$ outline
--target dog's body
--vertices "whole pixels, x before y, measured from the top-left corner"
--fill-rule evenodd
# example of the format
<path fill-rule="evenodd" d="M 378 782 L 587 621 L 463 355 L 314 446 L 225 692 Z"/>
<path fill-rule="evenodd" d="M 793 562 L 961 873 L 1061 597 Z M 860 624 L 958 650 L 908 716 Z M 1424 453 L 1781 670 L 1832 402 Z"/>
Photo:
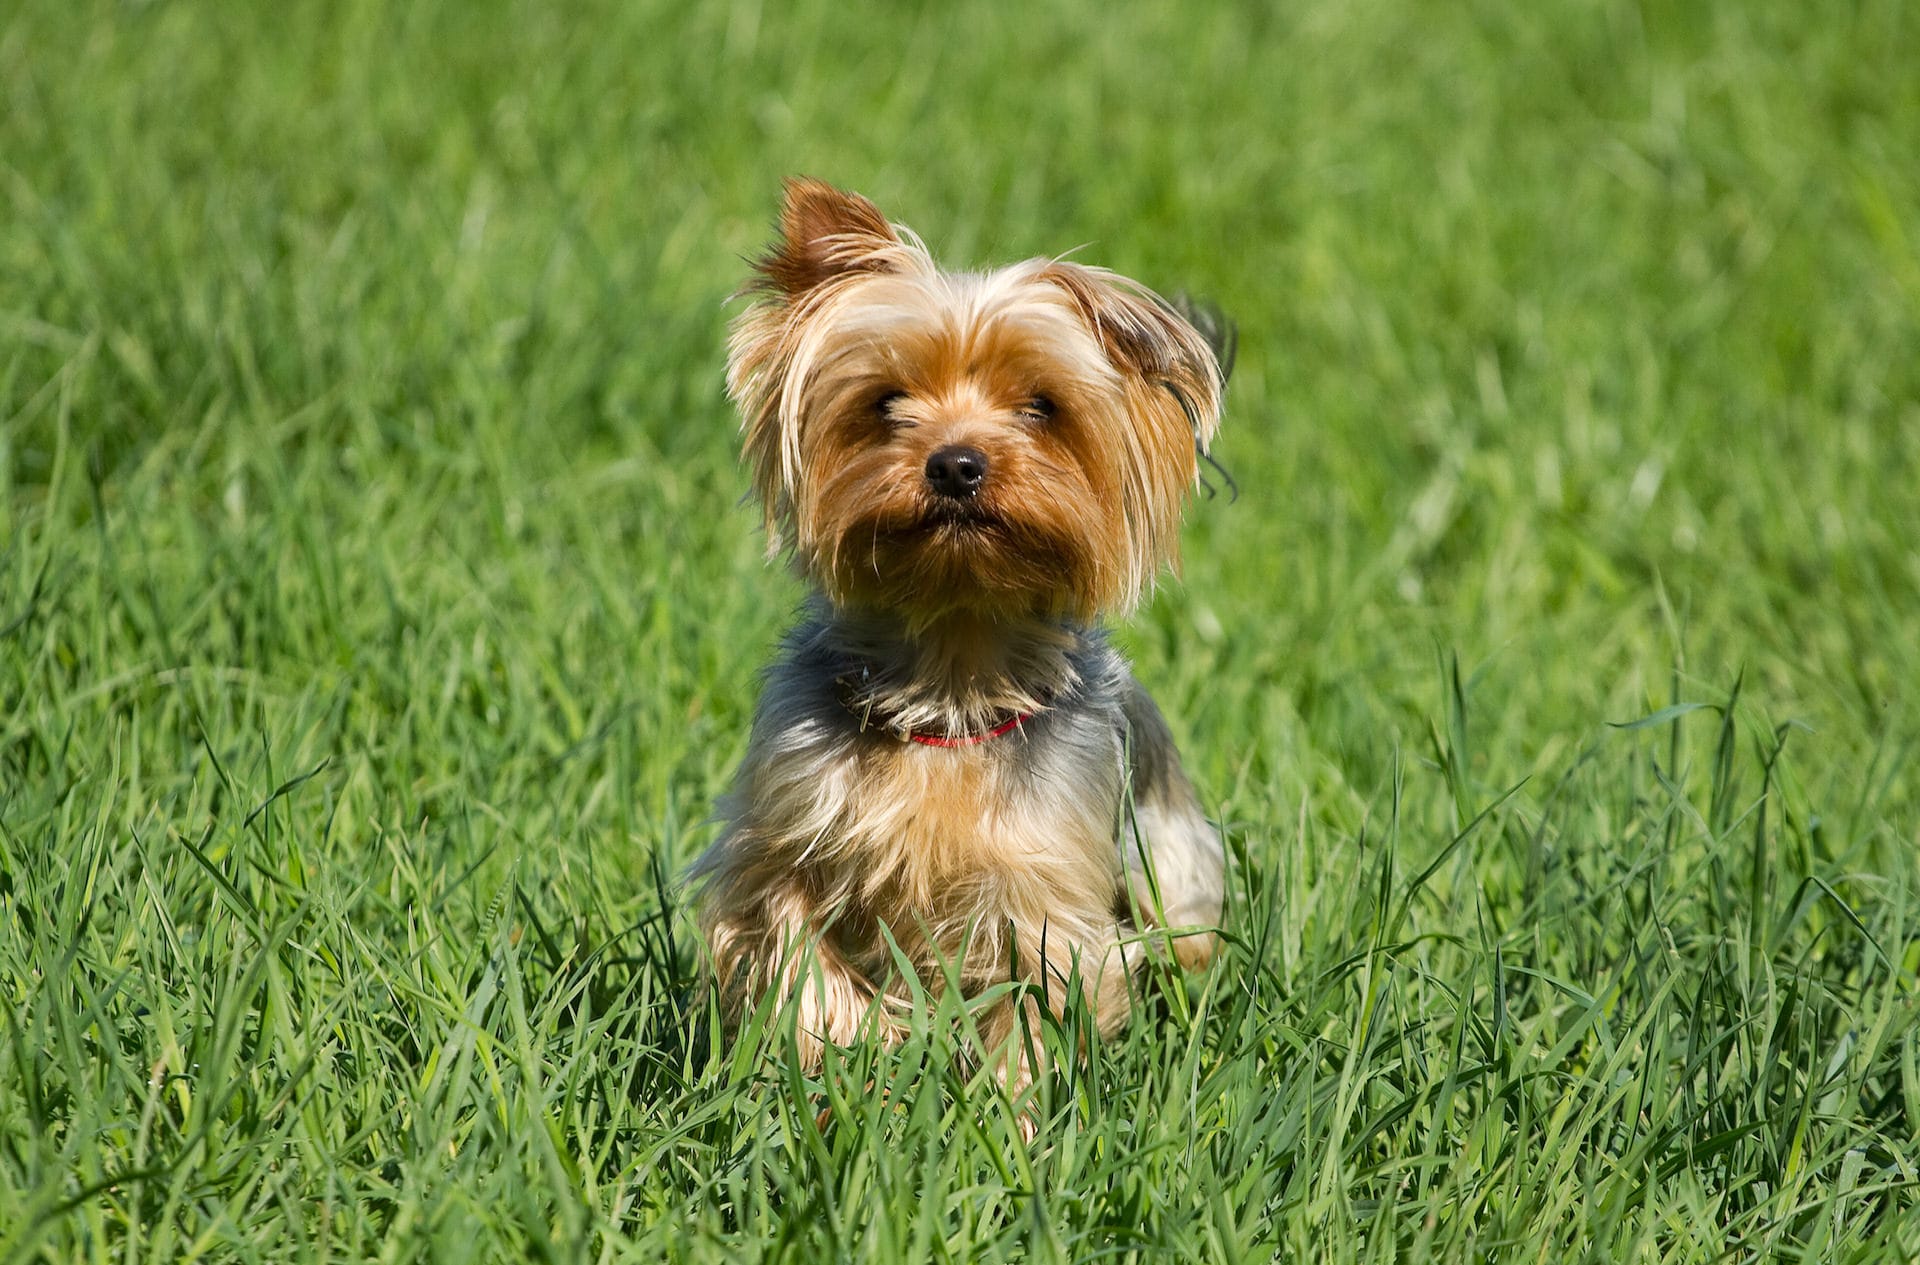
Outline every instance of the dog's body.
<path fill-rule="evenodd" d="M 717 986 L 729 1016 L 773 993 L 793 1005 L 806 1059 L 898 1019 L 900 961 L 936 990 L 951 968 L 969 997 L 1016 972 L 1059 1007 L 1076 979 L 1106 1032 L 1129 1013 L 1129 974 L 1156 940 L 1196 967 L 1210 959 L 1224 891 L 1222 846 L 1200 809 L 1158 710 L 1092 621 L 1134 602 L 1172 547 L 1181 502 L 1218 417 L 1222 374 L 1202 338 L 1171 309 L 1103 272 L 1045 260 L 983 275 L 940 273 L 919 245 L 861 199 L 812 182 L 790 183 L 780 246 L 760 264 L 766 298 L 735 327 L 731 385 L 747 416 L 748 447 L 774 538 L 791 531 L 796 564 L 821 590 L 770 673 L 719 839 L 692 871 Z M 1011 1005 L 980 1017 L 981 1038 L 996 1048 L 1013 1029 Z"/>

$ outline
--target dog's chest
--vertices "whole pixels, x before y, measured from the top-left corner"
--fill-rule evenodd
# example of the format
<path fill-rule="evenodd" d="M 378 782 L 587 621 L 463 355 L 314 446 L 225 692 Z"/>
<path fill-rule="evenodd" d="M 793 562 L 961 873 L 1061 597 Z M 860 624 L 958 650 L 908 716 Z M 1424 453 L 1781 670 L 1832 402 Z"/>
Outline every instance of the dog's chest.
<path fill-rule="evenodd" d="M 842 754 L 840 774 L 816 780 L 812 820 L 830 825 L 831 840 L 814 854 L 837 871 L 835 885 L 858 890 L 863 903 L 940 918 L 955 911 L 1034 906 L 1055 898 L 1074 902 L 1107 900 L 1121 868 L 1115 841 L 1124 783 L 1119 733 L 1103 716 L 1058 718 L 1034 732 L 1019 730 L 988 742 L 951 748 L 892 742 L 861 742 Z"/>

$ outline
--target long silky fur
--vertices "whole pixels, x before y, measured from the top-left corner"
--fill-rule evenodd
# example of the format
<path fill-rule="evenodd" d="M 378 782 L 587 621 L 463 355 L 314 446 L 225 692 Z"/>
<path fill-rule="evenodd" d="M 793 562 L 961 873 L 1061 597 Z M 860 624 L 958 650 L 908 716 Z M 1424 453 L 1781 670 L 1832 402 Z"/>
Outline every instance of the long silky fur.
<path fill-rule="evenodd" d="M 1097 623 L 1133 607 L 1176 553 L 1180 512 L 1219 419 L 1225 377 L 1205 337 L 1177 311 L 1137 284 L 1085 265 L 1040 258 L 986 273 L 944 273 L 912 232 L 891 224 L 867 201 L 812 181 L 795 181 L 730 343 L 729 388 L 742 411 L 744 446 L 774 552 L 785 549 L 817 593 L 769 671 L 744 762 L 720 811 L 726 829 L 690 871 L 715 986 L 734 1017 L 773 992 L 794 1010 L 805 1060 L 866 1033 L 891 1036 L 910 990 L 897 975 L 896 946 L 922 984 L 936 989 L 952 968 L 969 996 L 1018 971 L 1058 1008 L 1074 978 L 1107 1032 L 1130 1013 L 1129 980 L 1143 953 L 1129 910 L 1144 910 L 1149 927 L 1201 929 L 1167 945 L 1189 966 L 1209 958 L 1224 889 L 1221 847 L 1182 770 L 1165 724 Z M 929 451 L 958 442 L 977 448 L 991 464 L 978 496 L 957 507 L 930 492 L 921 471 Z M 935 746 L 902 740 L 901 732 L 978 736 L 1008 714 L 1021 718 L 1003 737 Z M 990 1047 L 1017 1027 L 1013 1001 L 980 1019 Z M 1024 1056 L 1001 1052 L 1010 1082 L 1032 1074 Z M 1020 401 L 1039 390 L 1058 406 L 1029 417 Z"/>

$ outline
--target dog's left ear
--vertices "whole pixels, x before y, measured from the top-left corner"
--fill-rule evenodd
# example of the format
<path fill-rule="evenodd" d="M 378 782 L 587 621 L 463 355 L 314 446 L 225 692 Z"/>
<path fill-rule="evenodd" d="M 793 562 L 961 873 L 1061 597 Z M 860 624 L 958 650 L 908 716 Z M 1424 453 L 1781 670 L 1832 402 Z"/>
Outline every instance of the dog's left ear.
<path fill-rule="evenodd" d="M 1225 368 L 1211 343 L 1183 314 L 1156 294 L 1104 269 L 1057 261 L 1040 275 L 1067 293 L 1117 369 L 1134 374 L 1147 385 L 1172 397 L 1190 426 L 1197 449 L 1204 453 L 1219 425 L 1225 385 Z"/>
<path fill-rule="evenodd" d="M 838 275 L 854 271 L 882 272 L 892 270 L 902 241 L 880 210 L 868 199 L 807 176 L 788 179 L 779 221 L 780 239 L 754 264 L 766 287 L 790 299 L 800 296 Z"/>

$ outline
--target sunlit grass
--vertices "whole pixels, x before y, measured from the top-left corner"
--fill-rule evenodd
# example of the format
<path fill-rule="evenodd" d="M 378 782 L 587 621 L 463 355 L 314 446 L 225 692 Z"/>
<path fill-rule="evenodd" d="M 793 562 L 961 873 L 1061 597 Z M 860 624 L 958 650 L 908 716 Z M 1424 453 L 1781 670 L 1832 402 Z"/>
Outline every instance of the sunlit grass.
<path fill-rule="evenodd" d="M 798 5 L 27 5 L 0 17 L 0 1260 L 364 1259 L 1887 1260 L 1920 1256 L 1916 694 L 1920 673 L 1920 33 L 1903 5 L 1807 5 L 931 9 Z M 1225 959 L 1206 977 L 1151 976 L 1137 1023 L 1044 1083 L 1035 1142 L 992 1081 L 956 1062 L 957 1007 L 928 1008 L 899 1047 L 855 1046 L 801 1079 L 776 1024 L 718 1042 L 690 983 L 694 953 L 675 883 L 743 746 L 759 668 L 801 592 L 763 553 L 721 388 L 725 304 L 794 170 L 859 187 L 956 263 L 1061 251 L 1217 300 L 1241 320 L 1241 356 L 1219 452 L 1240 492 L 1195 503 L 1181 576 L 1119 635 L 1166 710 L 1235 856 Z M 1070 1053 L 1088 1034 L 1074 1013 L 1039 1037 Z"/>

